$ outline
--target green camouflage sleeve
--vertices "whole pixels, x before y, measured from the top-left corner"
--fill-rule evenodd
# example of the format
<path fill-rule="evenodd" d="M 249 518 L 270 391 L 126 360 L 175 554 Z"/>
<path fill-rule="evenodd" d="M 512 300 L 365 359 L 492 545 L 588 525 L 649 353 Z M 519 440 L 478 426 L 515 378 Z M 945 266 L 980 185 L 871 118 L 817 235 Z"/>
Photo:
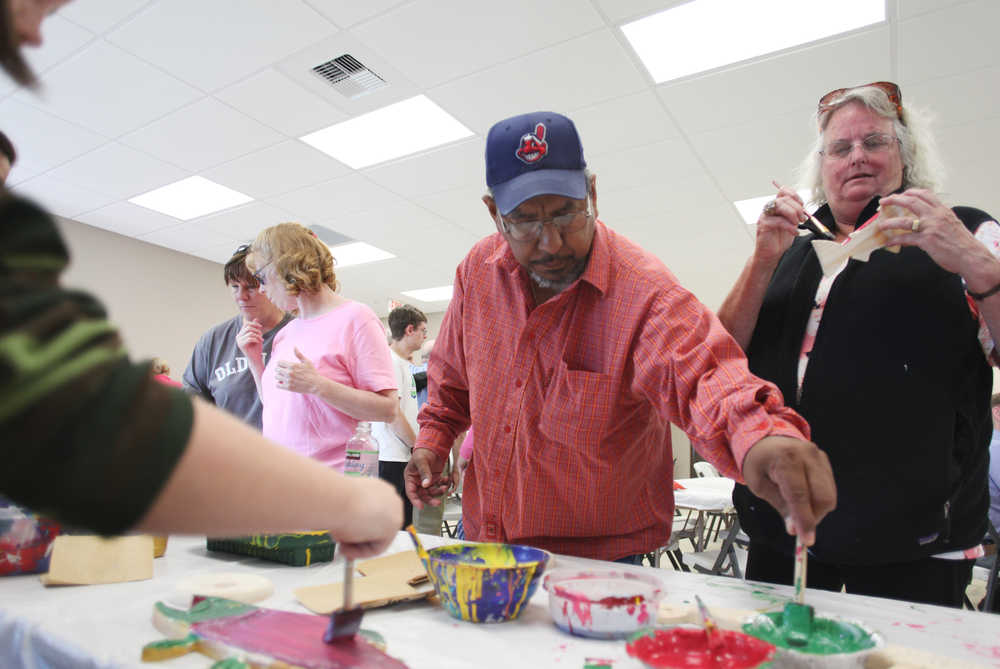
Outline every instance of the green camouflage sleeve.
<path fill-rule="evenodd" d="M 62 289 L 57 281 L 68 262 L 68 254 L 53 220 L 33 204 L 5 193 L 0 194 L 0 451 L 0 494 L 60 521 L 108 535 L 128 530 L 144 515 L 171 474 L 189 439 L 193 418 L 191 400 L 182 392 L 154 381 L 147 365 L 132 365 L 101 304 L 87 293 Z"/>

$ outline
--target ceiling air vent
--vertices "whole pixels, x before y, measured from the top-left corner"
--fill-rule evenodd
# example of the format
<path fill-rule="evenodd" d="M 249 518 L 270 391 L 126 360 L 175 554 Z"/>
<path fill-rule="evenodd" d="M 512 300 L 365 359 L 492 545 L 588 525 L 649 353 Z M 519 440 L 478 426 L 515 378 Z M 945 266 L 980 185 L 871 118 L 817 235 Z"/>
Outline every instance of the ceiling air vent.
<path fill-rule="evenodd" d="M 348 53 L 338 57 L 313 67 L 312 71 L 327 81 L 339 92 L 346 97 L 353 99 L 388 85 L 386 81 Z"/>

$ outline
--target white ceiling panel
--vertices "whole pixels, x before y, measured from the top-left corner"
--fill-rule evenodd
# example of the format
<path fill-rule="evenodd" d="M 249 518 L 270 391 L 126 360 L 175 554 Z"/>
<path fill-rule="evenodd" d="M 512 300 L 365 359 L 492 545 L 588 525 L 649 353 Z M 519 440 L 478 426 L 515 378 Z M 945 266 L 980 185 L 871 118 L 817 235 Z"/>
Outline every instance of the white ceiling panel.
<path fill-rule="evenodd" d="M 44 87 L 36 94 L 21 92 L 16 97 L 111 138 L 116 137 L 142 126 L 198 98 L 200 94 L 193 88 L 106 42 L 99 39 L 46 73 Z"/>
<path fill-rule="evenodd" d="M 977 162 L 963 162 L 960 170 L 955 170 L 951 175 L 942 194 L 944 201 L 950 205 L 963 205 L 976 207 L 986 211 L 996 220 L 1000 220 L 1000 194 L 996 187 L 996 176 L 1000 171 L 1000 159 L 995 155 L 983 161 Z"/>
<path fill-rule="evenodd" d="M 37 75 L 44 72 L 80 49 L 94 38 L 93 33 L 57 15 L 45 21 L 43 29 L 43 41 L 42 47 L 23 51 L 25 58 Z"/>
<path fill-rule="evenodd" d="M 739 125 L 798 110 L 805 125 L 821 96 L 833 89 L 891 78 L 891 67 L 889 29 L 883 26 L 832 41 L 817 44 L 744 65 L 711 73 L 676 83 L 659 85 L 658 93 L 677 122 L 686 132 L 695 133 L 728 126 Z"/>
<path fill-rule="evenodd" d="M 475 186 L 485 191 L 484 160 L 484 138 L 474 137 L 445 147 L 402 159 L 364 170 L 364 174 L 374 182 L 404 197 L 416 197 L 457 188 Z"/>
<path fill-rule="evenodd" d="M 678 130 L 666 113 L 657 97 L 648 90 L 639 93 L 620 97 L 568 113 L 578 128 L 586 159 L 606 153 L 624 150 L 649 143 L 678 137 Z"/>
<path fill-rule="evenodd" d="M 646 82 L 620 44 L 608 30 L 602 30 L 510 61 L 432 89 L 428 95 L 473 130 L 484 134 L 493 123 L 504 118 L 532 110 L 548 110 L 563 112 L 639 91 L 646 87 Z"/>
<path fill-rule="evenodd" d="M 277 195 L 345 175 L 350 172 L 348 167 L 298 140 L 289 140 L 241 157 L 204 172 L 202 176 L 259 199 Z"/>
<path fill-rule="evenodd" d="M 913 84 L 901 84 L 904 102 L 912 102 L 920 108 L 930 112 L 934 127 L 940 128 L 957 124 L 1000 117 L 1000 67 L 990 67 Z"/>
<path fill-rule="evenodd" d="M 221 250 L 230 254 L 239 242 L 227 236 L 205 228 L 197 221 L 189 221 L 169 228 L 165 228 L 139 236 L 140 240 L 194 255 L 205 253 L 213 254 Z"/>
<path fill-rule="evenodd" d="M 180 221 L 176 219 L 130 203 L 126 201 L 121 201 L 91 212 L 75 217 L 80 222 L 127 236 L 136 237 L 158 230 L 176 226 Z"/>
<path fill-rule="evenodd" d="M 58 180 L 48 174 L 45 174 L 20 183 L 14 187 L 14 191 L 39 203 L 49 211 L 54 214 L 70 218 L 74 218 L 85 212 L 100 208 L 114 201 L 111 197 Z"/>
<path fill-rule="evenodd" d="M 244 80 L 220 91 L 215 96 L 240 111 L 290 137 L 298 137 L 347 119 L 347 115 L 319 96 L 305 88 L 274 68 L 268 68 Z"/>
<path fill-rule="evenodd" d="M 292 213 L 306 223 L 316 222 L 323 223 L 364 211 L 381 208 L 402 201 L 398 196 L 379 186 L 359 174 L 352 174 L 347 176 L 291 192 L 277 197 L 269 198 L 269 202 Z M 338 231 L 335 223 L 328 226 Z"/>
<path fill-rule="evenodd" d="M 58 14 L 95 33 L 101 34 L 106 32 L 150 3 L 152 0 L 76 0 L 65 5 L 59 10 Z"/>
<path fill-rule="evenodd" d="M 486 236 L 495 232 L 495 226 L 491 220 L 489 213 L 482 199 L 486 191 L 484 186 L 479 188 L 469 187 L 414 198 L 415 203 L 461 227 L 479 238 Z"/>
<path fill-rule="evenodd" d="M 900 18 L 911 18 L 918 15 L 938 10 L 953 5 L 960 4 L 969 0 L 895 0 Z"/>
<path fill-rule="evenodd" d="M 983 141 L 983 137 L 993 137 L 1000 136 L 1000 116 L 990 119 L 941 128 L 937 134 L 938 144 L 947 173 L 954 177 L 963 173 L 966 165 L 987 163 L 997 155 L 997 145 Z M 955 178 L 948 178 L 947 183 L 955 183 Z"/>
<path fill-rule="evenodd" d="M 408 0 L 367 0 L 361 3 L 354 0 L 306 0 L 311 6 L 339 27 L 346 28 L 377 15 L 395 6 L 402 4 Z"/>
<path fill-rule="evenodd" d="M 980 0 L 924 14 L 913 19 L 901 21 L 898 28 L 899 51 L 899 78 L 908 82 L 925 80 L 1000 63 L 1000 50 L 996 46 L 996 31 L 1000 21 L 1000 3 L 995 0 Z"/>
<path fill-rule="evenodd" d="M 282 0 L 279 12 L 271 0 L 170 0 L 155 3 L 110 34 L 107 38 L 124 49 L 206 91 L 213 91 L 236 81 L 336 32 L 336 27 L 307 5 L 297 0 Z"/>
<path fill-rule="evenodd" d="M 811 124 L 802 120 L 800 112 L 787 115 L 777 116 L 741 126 L 731 127 L 690 136 L 695 151 L 716 180 L 725 195 L 734 200 L 746 198 L 773 192 L 772 179 L 787 186 L 794 186 L 794 172 L 810 148 L 815 136 Z"/>
<path fill-rule="evenodd" d="M 667 8 L 690 1 L 688 0 L 596 0 L 597 4 L 612 23 L 620 24 L 659 12 Z"/>
<path fill-rule="evenodd" d="M 704 174 L 693 173 L 686 177 L 675 177 L 663 182 L 656 182 L 641 186 L 606 190 L 602 188 L 602 173 L 597 173 L 597 195 L 598 209 L 602 220 L 614 227 L 618 221 L 654 218 L 666 221 L 678 220 L 684 225 L 697 225 L 700 218 L 690 215 L 701 207 L 726 205 L 726 201 L 714 183 Z"/>
<path fill-rule="evenodd" d="M 79 157 L 51 171 L 50 175 L 66 183 L 109 196 L 115 200 L 126 199 L 184 178 L 188 175 L 186 171 L 118 143 L 111 142 Z"/>
<path fill-rule="evenodd" d="M 672 179 L 680 179 L 698 175 L 699 168 L 695 157 L 687 143 L 682 140 L 668 140 L 647 144 L 622 151 L 602 154 L 587 162 L 592 171 L 598 175 L 598 182 L 603 184 L 603 191 L 608 192 L 613 190 L 634 188 L 646 185 L 663 184 Z"/>
<path fill-rule="evenodd" d="M 397 63 L 407 77 L 422 87 L 432 87 L 455 78 L 603 27 L 603 21 L 588 0 L 567 0 L 557 3 L 528 0 L 507 0 L 502 3 L 491 0 L 416 0 L 368 21 L 350 32 L 390 61 Z"/>
<path fill-rule="evenodd" d="M 51 115 L 11 97 L 0 103 L 0 117 L 3 129 L 17 149 L 18 157 L 9 177 L 8 185 L 15 185 L 100 146 L 106 143 L 106 139 L 95 133 Z"/>
<path fill-rule="evenodd" d="M 230 239 L 246 243 L 252 242 L 256 238 L 257 234 L 266 228 L 285 222 L 293 220 L 289 212 L 262 202 L 253 202 L 215 214 L 197 219 L 193 222 L 201 229 L 206 229 Z"/>
<path fill-rule="evenodd" d="M 352 116 L 383 107 L 419 94 L 422 90 L 403 75 L 396 63 L 391 63 L 348 32 L 341 32 L 329 38 L 308 46 L 275 65 L 276 69 L 307 90 L 312 92 L 347 114 Z M 349 97 L 312 71 L 314 67 L 344 55 L 351 55 L 388 84 L 383 87 L 353 98 Z"/>
<path fill-rule="evenodd" d="M 284 138 L 278 133 L 212 98 L 205 98 L 122 138 L 123 142 L 156 157 L 189 170 L 202 170 L 234 159 L 261 148 L 278 143 Z"/>

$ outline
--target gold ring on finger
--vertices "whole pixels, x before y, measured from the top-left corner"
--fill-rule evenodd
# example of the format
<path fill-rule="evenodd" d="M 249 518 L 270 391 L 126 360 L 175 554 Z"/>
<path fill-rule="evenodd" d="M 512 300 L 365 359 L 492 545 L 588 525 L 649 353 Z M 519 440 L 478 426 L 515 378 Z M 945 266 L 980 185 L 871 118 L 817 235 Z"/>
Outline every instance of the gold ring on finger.
<path fill-rule="evenodd" d="M 912 222 L 911 229 L 912 232 L 918 232 L 920 228 L 921 222 L 919 218 L 915 218 Z"/>

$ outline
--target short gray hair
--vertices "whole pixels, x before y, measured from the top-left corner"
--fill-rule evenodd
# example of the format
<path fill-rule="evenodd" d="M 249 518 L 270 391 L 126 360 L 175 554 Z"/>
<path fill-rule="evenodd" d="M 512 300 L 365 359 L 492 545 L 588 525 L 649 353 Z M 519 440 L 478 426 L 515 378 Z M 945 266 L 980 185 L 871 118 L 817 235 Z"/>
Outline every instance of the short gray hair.
<path fill-rule="evenodd" d="M 943 171 L 934 141 L 929 129 L 929 119 L 925 113 L 904 105 L 898 116 L 896 106 L 881 89 L 871 85 L 847 89 L 821 112 L 817 112 L 814 119 L 819 132 L 814 144 L 798 169 L 800 190 L 808 190 L 811 194 L 811 201 L 817 204 L 824 204 L 828 200 L 823 186 L 821 167 L 825 130 L 834 112 L 851 103 L 859 103 L 883 117 L 892 119 L 895 135 L 899 139 L 901 156 L 903 164 L 902 188 L 925 188 L 937 191 L 943 179 Z"/>

